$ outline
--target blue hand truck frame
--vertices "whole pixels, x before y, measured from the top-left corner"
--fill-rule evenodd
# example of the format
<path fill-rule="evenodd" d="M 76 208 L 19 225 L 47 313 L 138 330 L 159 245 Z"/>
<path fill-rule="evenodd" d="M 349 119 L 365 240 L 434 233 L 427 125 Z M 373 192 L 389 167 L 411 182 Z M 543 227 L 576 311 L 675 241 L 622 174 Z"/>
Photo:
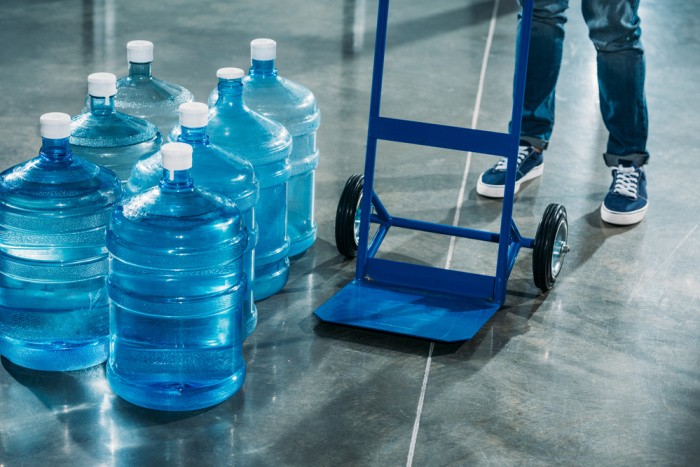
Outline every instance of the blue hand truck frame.
<path fill-rule="evenodd" d="M 379 0 L 364 178 L 355 175 L 354 198 L 348 206 L 357 208 L 345 229 L 352 229 L 357 243 L 356 275 L 354 279 L 314 312 L 323 321 L 447 342 L 471 339 L 504 303 L 506 296 L 506 285 L 520 248 L 536 248 L 536 240 L 522 236 L 512 218 L 516 173 L 533 5 L 533 0 L 524 0 L 515 70 L 513 104 L 509 133 L 502 133 L 381 117 L 380 110 L 388 15 L 389 0 Z M 500 156 L 508 159 L 500 229 L 498 233 L 392 216 L 382 203 L 374 188 L 377 140 L 382 140 Z M 388 260 L 374 257 L 391 227 L 395 227 L 476 240 L 498 243 L 496 275 L 490 276 Z M 539 242 L 540 256 L 548 282 L 539 288 L 545 291 L 552 286 L 568 248 L 566 242 L 568 231 L 564 206 L 550 205 L 538 229 Z M 370 223 L 377 224 L 378 228 L 370 242 Z M 537 265 L 533 264 L 537 284 Z M 359 236 L 356 228 L 359 217 Z M 349 202 L 341 197 L 341 204 Z"/>

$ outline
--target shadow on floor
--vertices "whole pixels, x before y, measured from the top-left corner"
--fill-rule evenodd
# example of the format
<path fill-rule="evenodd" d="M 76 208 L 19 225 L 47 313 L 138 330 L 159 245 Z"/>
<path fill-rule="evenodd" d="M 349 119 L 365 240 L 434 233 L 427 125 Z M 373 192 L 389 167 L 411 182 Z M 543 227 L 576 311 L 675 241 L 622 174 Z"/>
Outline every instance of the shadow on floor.
<path fill-rule="evenodd" d="M 57 434 L 56 423 L 61 427 L 58 432 L 70 437 L 71 443 L 90 453 L 104 453 L 105 446 L 112 448 L 112 458 L 131 458 L 135 461 L 153 458 L 158 459 L 163 455 L 162 451 L 137 439 L 131 446 L 121 446 L 125 432 L 118 428 L 127 427 L 135 432 L 144 427 L 164 426 L 194 418 L 214 408 L 185 412 L 167 412 L 144 409 L 122 400 L 111 391 L 105 376 L 105 364 L 95 366 L 84 370 L 63 372 L 35 371 L 14 364 L 2 357 L 2 367 L 20 385 L 28 389 L 49 412 L 55 422 L 33 423 L 31 430 L 12 431 L 7 434 L 9 443 L 21 441 L 25 455 L 32 452 L 39 460 L 45 450 L 50 450 L 51 445 L 64 442 Z M 8 421 L 47 420 L 44 413 L 40 411 L 29 414 L 22 412 L 23 405 L 19 405 L 9 412 L 14 418 Z M 242 390 L 231 398 L 232 410 L 241 410 L 243 403 Z M 24 459 L 31 464 L 34 457 Z M 12 404 L 12 398 L 4 403 Z M 48 462 L 45 458 L 40 463 Z M 14 402 L 27 400 L 23 398 Z"/>
<path fill-rule="evenodd" d="M 68 425 L 90 423 L 90 419 L 96 418 L 106 397 L 123 417 L 138 425 L 145 426 L 166 424 L 196 416 L 211 409 L 205 409 L 194 411 L 175 412 L 159 411 L 139 407 L 121 399 L 112 392 L 106 379 L 105 363 L 84 370 L 59 372 L 32 370 L 16 365 L 2 356 L 1 361 L 4 368 L 19 384 L 30 390 L 43 405 L 57 415 L 62 422 Z M 69 430 L 73 433 L 81 430 Z"/>

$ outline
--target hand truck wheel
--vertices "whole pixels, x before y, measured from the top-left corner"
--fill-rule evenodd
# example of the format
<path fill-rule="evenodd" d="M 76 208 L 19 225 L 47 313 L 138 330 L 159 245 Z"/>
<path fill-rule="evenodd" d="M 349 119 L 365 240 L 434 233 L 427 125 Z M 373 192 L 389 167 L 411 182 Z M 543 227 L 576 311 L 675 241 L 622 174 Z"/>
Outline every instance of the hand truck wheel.
<path fill-rule="evenodd" d="M 561 270 L 566 254 L 571 250 L 567 243 L 568 237 L 568 223 L 566 210 L 564 206 L 552 203 L 547 207 L 539 224 L 535 238 L 533 256 L 533 273 L 535 285 L 544 293 L 548 292 L 553 286 Z"/>
<path fill-rule="evenodd" d="M 360 174 L 353 174 L 347 181 L 339 201 L 336 214 L 335 229 L 336 246 L 339 252 L 343 255 L 349 258 L 356 258 L 359 238 L 362 193 L 364 184 L 364 176 Z"/>

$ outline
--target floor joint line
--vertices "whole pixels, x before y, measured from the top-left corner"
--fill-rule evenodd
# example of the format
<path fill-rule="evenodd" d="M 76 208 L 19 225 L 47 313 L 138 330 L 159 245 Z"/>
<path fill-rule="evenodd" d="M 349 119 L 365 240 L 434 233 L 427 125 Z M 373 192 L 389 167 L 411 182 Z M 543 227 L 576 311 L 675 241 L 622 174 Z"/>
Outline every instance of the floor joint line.
<path fill-rule="evenodd" d="M 474 109 L 471 124 L 471 129 L 476 129 L 478 122 L 485 80 L 486 72 L 494 35 L 497 16 L 500 0 L 495 0 L 490 23 L 482 61 Z M 460 212 L 463 205 L 466 188 L 466 184 L 472 159 L 472 152 L 468 151 L 466 157 L 465 165 L 452 226 L 456 227 L 459 223 L 460 217 Z M 448 251 L 445 268 L 450 269 L 456 243 L 456 237 L 451 236 Z"/>
<path fill-rule="evenodd" d="M 473 115 L 472 114 L 471 128 L 475 129 L 477 125 L 483 93 L 487 66 L 494 35 L 497 16 L 500 0 L 495 0 L 490 21 L 488 33 L 483 56 Z M 424 375 L 413 427 L 406 467 L 412 466 L 425 397 L 435 342 L 431 341 L 425 368 Z M 452 225 L 457 227 L 460 219 L 460 212 L 463 205 L 468 175 L 472 157 L 471 151 L 466 155 L 465 165 L 456 207 L 455 214 Z M 451 236 L 446 261 L 445 269 L 450 269 L 456 241 L 456 237 Z"/>

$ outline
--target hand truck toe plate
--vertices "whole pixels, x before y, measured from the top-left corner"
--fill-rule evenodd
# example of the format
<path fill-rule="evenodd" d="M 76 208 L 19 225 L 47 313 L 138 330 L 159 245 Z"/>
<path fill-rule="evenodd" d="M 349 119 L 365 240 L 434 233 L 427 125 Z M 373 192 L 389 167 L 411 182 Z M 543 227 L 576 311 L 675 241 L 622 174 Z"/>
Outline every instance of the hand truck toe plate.
<path fill-rule="evenodd" d="M 438 294 L 430 294 L 423 290 L 413 290 L 353 280 L 315 311 L 316 316 L 328 322 L 445 342 L 453 342 L 471 339 L 499 309 L 499 303 L 479 298 Z"/>

